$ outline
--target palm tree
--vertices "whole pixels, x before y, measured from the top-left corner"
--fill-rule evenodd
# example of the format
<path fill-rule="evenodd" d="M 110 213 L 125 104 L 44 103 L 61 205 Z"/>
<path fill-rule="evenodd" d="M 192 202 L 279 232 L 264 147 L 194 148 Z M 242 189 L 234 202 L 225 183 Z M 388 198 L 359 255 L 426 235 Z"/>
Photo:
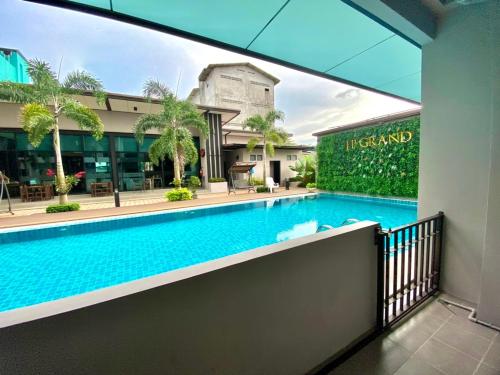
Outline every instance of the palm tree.
<path fill-rule="evenodd" d="M 157 114 L 145 114 L 139 117 L 134 127 L 135 136 L 138 142 L 142 144 L 146 132 L 151 129 L 156 129 L 161 133 L 160 137 L 153 142 L 149 149 L 149 156 L 151 161 L 157 165 L 166 156 L 173 161 L 174 169 L 174 179 L 173 183 L 175 187 L 179 187 L 181 183 L 181 178 L 185 165 L 190 164 L 194 164 L 198 159 L 198 153 L 191 132 L 188 128 L 198 128 L 203 136 L 208 136 L 209 128 L 206 121 L 193 104 L 187 101 L 180 100 L 170 91 L 166 85 L 154 80 L 150 80 L 145 83 L 143 91 L 144 95 L 150 100 L 153 98 L 160 99 L 163 107 L 161 112 Z"/>
<path fill-rule="evenodd" d="M 249 139 L 247 144 L 247 148 L 251 153 L 259 143 L 263 143 L 263 180 L 265 181 L 267 174 L 267 154 L 274 157 L 275 149 L 275 145 L 282 145 L 288 142 L 289 136 L 285 130 L 276 126 L 275 123 L 277 120 L 284 121 L 284 113 L 280 111 L 273 111 L 268 112 L 263 118 L 261 115 L 255 115 L 247 119 L 242 128 L 249 128 L 255 132 L 260 133 L 260 137 L 256 136 Z"/>
<path fill-rule="evenodd" d="M 104 126 L 98 115 L 92 110 L 75 99 L 73 95 L 85 92 L 90 92 L 96 97 L 99 104 L 104 103 L 105 95 L 101 82 L 85 71 L 76 71 L 69 73 L 63 81 L 59 82 L 59 76 L 54 73 L 48 63 L 35 59 L 28 62 L 28 73 L 32 80 L 33 84 L 23 84 L 8 82 L 0 82 L 0 99 L 23 104 L 20 113 L 20 121 L 24 130 L 28 135 L 28 140 L 34 147 L 38 147 L 46 135 L 52 133 L 53 142 L 56 164 L 56 190 L 58 191 L 60 205 L 68 202 L 67 194 L 71 189 L 75 179 L 66 177 L 63 168 L 60 144 L 59 119 L 62 115 L 76 122 L 80 129 L 90 131 L 97 140 L 102 139 Z"/>

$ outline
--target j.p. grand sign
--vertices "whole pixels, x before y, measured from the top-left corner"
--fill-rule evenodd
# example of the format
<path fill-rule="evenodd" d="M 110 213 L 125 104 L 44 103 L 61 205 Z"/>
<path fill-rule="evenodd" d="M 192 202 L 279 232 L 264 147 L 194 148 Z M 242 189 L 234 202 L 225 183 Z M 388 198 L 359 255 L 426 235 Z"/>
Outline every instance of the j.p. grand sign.
<path fill-rule="evenodd" d="M 392 144 L 399 143 L 407 143 L 413 140 L 413 131 L 399 131 L 397 132 L 384 135 L 384 134 L 376 136 L 371 136 L 359 138 L 354 138 L 346 141 L 345 146 L 346 151 L 353 150 L 359 148 L 375 148 L 384 147 Z"/>

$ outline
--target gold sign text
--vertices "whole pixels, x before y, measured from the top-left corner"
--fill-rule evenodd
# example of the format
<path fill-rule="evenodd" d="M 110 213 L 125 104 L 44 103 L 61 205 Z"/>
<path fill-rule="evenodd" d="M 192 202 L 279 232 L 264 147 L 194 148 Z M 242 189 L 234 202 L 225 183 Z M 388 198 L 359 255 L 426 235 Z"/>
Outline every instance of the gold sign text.
<path fill-rule="evenodd" d="M 346 146 L 346 151 L 352 150 L 358 148 L 366 148 L 370 147 L 374 148 L 383 147 L 390 144 L 397 143 L 407 143 L 411 141 L 413 137 L 413 131 L 402 131 L 386 135 L 374 136 L 365 137 L 357 139 L 353 139 L 346 141 L 345 148 Z"/>

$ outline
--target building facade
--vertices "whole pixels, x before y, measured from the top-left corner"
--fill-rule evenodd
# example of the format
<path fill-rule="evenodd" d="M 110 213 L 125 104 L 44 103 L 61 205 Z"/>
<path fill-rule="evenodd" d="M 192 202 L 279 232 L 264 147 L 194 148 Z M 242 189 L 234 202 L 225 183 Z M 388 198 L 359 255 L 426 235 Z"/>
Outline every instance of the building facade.
<path fill-rule="evenodd" d="M 258 145 L 255 150 L 249 152 L 246 147 L 249 139 L 259 135 L 254 132 L 244 129 L 244 123 L 250 117 L 258 114 L 265 116 L 269 111 L 274 110 L 275 86 L 279 83 L 279 79 L 250 63 L 230 63 L 226 64 L 210 64 L 199 74 L 199 86 L 193 90 L 187 99 L 194 103 L 222 108 L 230 108 L 238 110 L 240 114 L 227 123 L 222 124 L 221 141 L 223 153 L 223 176 L 227 177 L 227 171 L 234 162 L 245 161 L 256 162 L 255 176 L 261 179 L 263 166 L 262 155 L 262 144 Z M 283 184 L 286 178 L 294 177 L 295 173 L 289 169 L 303 153 L 313 147 L 298 145 L 287 145 L 276 148 L 275 156 L 268 156 L 268 175 L 274 178 L 276 182 Z"/>
<path fill-rule="evenodd" d="M 26 59 L 19 50 L 4 48 L 0 48 L 0 81 L 8 81 L 18 83 L 30 83 L 30 79 L 27 70 L 28 64 Z"/>
<path fill-rule="evenodd" d="M 151 144 L 158 136 L 157 132 L 149 131 L 142 144 L 138 144 L 133 133 L 133 126 L 139 116 L 145 113 L 158 113 L 162 107 L 159 101 L 149 102 L 141 97 L 108 93 L 105 106 L 100 107 L 92 96 L 77 96 L 78 100 L 93 109 L 103 121 L 105 132 L 101 140 L 97 141 L 87 132 L 80 130 L 75 123 L 65 118 L 60 119 L 61 139 L 61 148 L 65 173 L 70 174 L 85 170 L 85 176 L 71 193 L 87 193 L 91 191 L 91 184 L 97 182 L 113 182 L 113 187 L 123 191 L 140 190 L 144 188 L 145 179 L 152 179 L 155 187 L 171 187 L 170 183 L 173 179 L 173 163 L 167 158 L 155 166 L 149 159 L 148 151 Z M 36 149 L 28 141 L 27 134 L 23 132 L 18 118 L 21 105 L 12 103 L 0 102 L 0 170 L 12 180 L 24 184 L 37 184 L 53 182 L 53 177 L 47 177 L 47 169 L 56 167 L 51 135 L 47 136 Z M 209 139 L 202 139 L 196 129 L 192 129 L 194 140 L 199 152 L 198 162 L 194 166 L 186 165 L 185 176 L 195 175 L 200 176 L 205 180 L 210 177 L 217 177 L 222 175 L 220 142 L 215 141 L 222 136 L 220 129 L 222 123 L 238 115 L 238 111 L 204 106 L 198 106 L 199 110 L 207 120 L 211 128 Z"/>

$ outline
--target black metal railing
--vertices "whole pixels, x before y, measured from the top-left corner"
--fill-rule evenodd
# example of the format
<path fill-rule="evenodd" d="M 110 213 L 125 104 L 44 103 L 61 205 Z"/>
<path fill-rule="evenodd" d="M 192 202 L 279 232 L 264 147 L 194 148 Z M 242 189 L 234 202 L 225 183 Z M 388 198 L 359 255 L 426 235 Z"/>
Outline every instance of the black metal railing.
<path fill-rule="evenodd" d="M 438 214 L 398 228 L 386 230 L 378 229 L 376 235 L 376 241 L 378 248 L 378 283 L 377 324 L 379 329 L 391 326 L 433 294 L 439 289 L 443 231 L 444 214 L 440 211 Z"/>

